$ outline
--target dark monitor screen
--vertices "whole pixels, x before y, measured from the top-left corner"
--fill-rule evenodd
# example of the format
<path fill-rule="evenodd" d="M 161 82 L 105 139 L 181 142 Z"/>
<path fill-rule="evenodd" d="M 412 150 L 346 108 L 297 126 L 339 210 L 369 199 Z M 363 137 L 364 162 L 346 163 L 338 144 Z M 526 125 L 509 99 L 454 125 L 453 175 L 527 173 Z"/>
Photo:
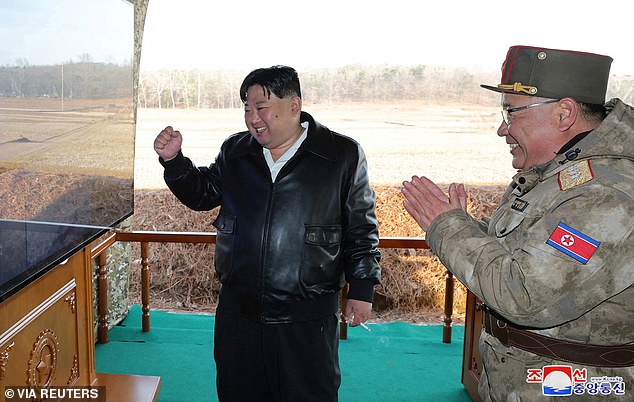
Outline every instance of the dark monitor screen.
<path fill-rule="evenodd" d="M 105 0 L 94 2 L 79 0 L 54 1 L 9 1 L 0 3 L 0 12 L 3 16 L 0 63 L 0 301 L 92 241 L 133 213 L 135 112 L 133 98 L 134 11 L 132 3 L 122 0 Z"/>

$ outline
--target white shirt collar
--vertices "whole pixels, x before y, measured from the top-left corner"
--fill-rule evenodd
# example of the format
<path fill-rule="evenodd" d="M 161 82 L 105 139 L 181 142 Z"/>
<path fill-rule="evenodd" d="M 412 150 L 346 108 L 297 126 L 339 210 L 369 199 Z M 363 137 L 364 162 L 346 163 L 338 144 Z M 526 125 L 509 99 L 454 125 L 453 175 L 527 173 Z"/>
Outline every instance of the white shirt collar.
<path fill-rule="evenodd" d="M 302 133 L 295 143 L 276 161 L 273 160 L 271 153 L 269 149 L 263 147 L 263 153 L 269 167 L 271 174 L 272 181 L 274 182 L 279 172 L 286 162 L 292 158 L 296 153 L 299 148 L 303 142 L 307 137 L 309 122 L 304 122 L 300 124 L 304 129 Z"/>

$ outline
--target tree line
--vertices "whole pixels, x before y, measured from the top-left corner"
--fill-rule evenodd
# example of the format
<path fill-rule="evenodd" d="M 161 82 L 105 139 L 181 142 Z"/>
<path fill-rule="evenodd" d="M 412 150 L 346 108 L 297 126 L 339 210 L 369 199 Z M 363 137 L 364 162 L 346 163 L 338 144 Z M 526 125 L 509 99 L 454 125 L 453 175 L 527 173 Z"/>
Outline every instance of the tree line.
<path fill-rule="evenodd" d="M 302 96 L 305 102 L 312 103 L 373 102 L 388 102 L 411 100 L 475 103 L 481 102 L 487 94 L 480 87 L 480 83 L 492 83 L 499 82 L 499 71 L 475 72 L 462 68 L 424 65 L 404 66 L 376 66 L 349 65 L 337 68 L 298 71 L 302 86 Z M 179 70 L 164 70 L 142 72 L 139 84 L 139 106 L 149 108 L 182 108 L 186 109 L 223 108 L 234 108 L 242 106 L 239 94 L 239 87 L 248 71 L 227 70 L 223 71 Z M 631 105 L 634 101 L 634 76 L 611 76 L 607 99 L 618 97 Z"/>
<path fill-rule="evenodd" d="M 302 85 L 302 96 L 306 103 L 389 102 L 408 100 L 478 103 L 488 94 L 479 87 L 479 83 L 496 83 L 499 79 L 499 71 L 476 72 L 463 68 L 426 65 L 398 66 L 381 65 L 367 66 L 357 64 L 334 68 L 298 71 Z M 10 67 L 0 67 L 0 96 L 11 97 L 41 97 L 97 99 L 131 95 L 132 79 L 131 66 L 105 63 L 93 63 L 87 55 L 82 61 L 46 66 L 29 66 L 25 60 Z M 145 71 L 140 74 L 138 89 L 139 108 L 171 108 L 194 109 L 219 108 L 240 108 L 242 105 L 238 91 L 241 83 L 248 71 L 228 70 L 205 71 L 198 69 L 180 70 L 163 69 L 152 71 Z M 607 98 L 618 97 L 631 105 L 634 100 L 634 76 L 611 76 Z"/>
<path fill-rule="evenodd" d="M 0 67 L 0 97 L 35 98 L 95 99 L 101 99 L 127 97 L 132 96 L 132 68 L 130 64 L 119 65 L 111 63 L 98 63 L 90 61 L 90 57 L 86 55 L 81 61 L 50 65 L 29 65 L 27 60 L 23 59 L 18 60 L 16 65 Z"/>
<path fill-rule="evenodd" d="M 441 99 L 471 101 L 479 101 L 481 94 L 479 88 L 480 79 L 486 79 L 486 83 L 495 80 L 496 73 L 473 73 L 465 69 L 422 65 L 408 66 L 374 66 L 349 65 L 337 68 L 298 71 L 302 87 L 302 96 L 305 102 L 312 103 L 369 102 L 387 102 L 399 100 L 436 100 Z M 139 88 L 139 106 L 150 108 L 194 108 L 198 109 L 211 108 L 234 108 L 242 106 L 239 94 L 239 87 L 248 71 L 227 70 L 219 71 L 184 70 L 162 70 L 143 72 L 140 77 Z"/>

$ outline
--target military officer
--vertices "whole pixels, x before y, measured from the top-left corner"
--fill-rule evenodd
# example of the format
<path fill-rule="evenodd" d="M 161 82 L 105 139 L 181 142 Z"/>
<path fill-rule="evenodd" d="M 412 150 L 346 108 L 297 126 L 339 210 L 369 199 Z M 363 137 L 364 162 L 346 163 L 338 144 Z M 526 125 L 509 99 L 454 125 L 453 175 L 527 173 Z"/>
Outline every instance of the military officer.
<path fill-rule="evenodd" d="M 485 401 L 541 401 L 563 395 L 574 396 L 574 400 L 626 400 L 634 395 L 634 194 L 634 109 L 616 98 L 604 103 L 612 59 L 605 55 L 530 46 L 512 46 L 505 57 L 500 85 L 481 87 L 501 93 L 502 119 L 497 134 L 509 144 L 513 167 L 518 170 L 492 216 L 478 222 L 466 212 L 466 192 L 463 184 L 451 184 L 446 193 L 428 178 L 416 176 L 403 183 L 404 207 L 426 233 L 427 242 L 443 263 L 485 306 L 485 323 L 480 342 L 483 370 L 478 391 Z"/>

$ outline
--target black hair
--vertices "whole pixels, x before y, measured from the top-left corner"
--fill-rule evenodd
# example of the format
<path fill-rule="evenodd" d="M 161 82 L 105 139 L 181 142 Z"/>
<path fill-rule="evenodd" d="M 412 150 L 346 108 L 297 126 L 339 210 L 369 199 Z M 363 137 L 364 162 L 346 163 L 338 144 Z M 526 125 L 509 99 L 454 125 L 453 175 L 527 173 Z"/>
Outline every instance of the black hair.
<path fill-rule="evenodd" d="M 590 121 L 601 122 L 607 115 L 607 110 L 605 106 L 601 104 L 579 103 L 582 116 L 586 119 Z"/>
<path fill-rule="evenodd" d="M 285 66 L 278 65 L 267 68 L 260 68 L 252 71 L 246 76 L 241 85 L 240 90 L 240 97 L 242 102 L 246 102 L 247 92 L 250 87 L 256 85 L 260 86 L 268 98 L 272 94 L 281 99 L 290 96 L 297 96 L 301 98 L 301 92 L 299 79 L 296 70 L 291 67 Z"/>

